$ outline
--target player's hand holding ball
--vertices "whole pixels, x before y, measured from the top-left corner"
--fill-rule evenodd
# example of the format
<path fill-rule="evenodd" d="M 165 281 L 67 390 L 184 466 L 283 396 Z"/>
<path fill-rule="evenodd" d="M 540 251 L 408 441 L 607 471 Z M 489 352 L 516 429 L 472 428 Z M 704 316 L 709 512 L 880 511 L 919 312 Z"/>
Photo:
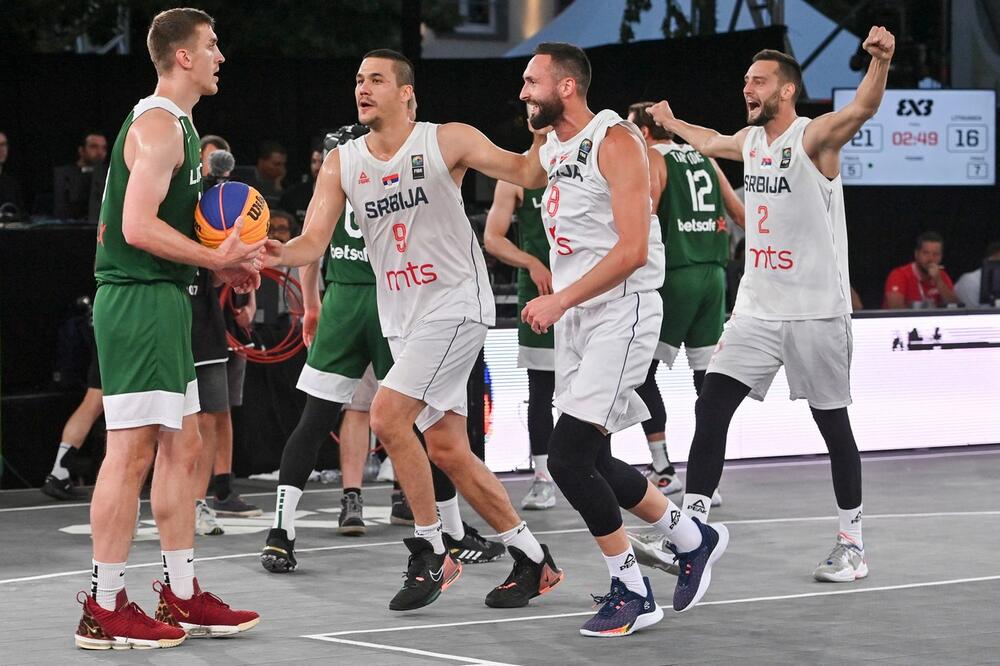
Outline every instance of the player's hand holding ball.
<path fill-rule="evenodd" d="M 870 30 L 869 34 L 863 43 L 864 50 L 877 60 L 886 61 L 890 60 L 893 55 L 895 47 L 895 39 L 892 33 L 885 28 L 880 26 L 873 26 Z"/>

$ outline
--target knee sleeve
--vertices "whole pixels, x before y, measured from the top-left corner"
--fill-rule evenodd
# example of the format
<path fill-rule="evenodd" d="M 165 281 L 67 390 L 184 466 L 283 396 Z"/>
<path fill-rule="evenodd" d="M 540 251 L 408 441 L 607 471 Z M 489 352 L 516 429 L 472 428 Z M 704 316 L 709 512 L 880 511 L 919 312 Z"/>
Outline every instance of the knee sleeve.
<path fill-rule="evenodd" d="M 532 370 L 528 369 L 529 390 L 528 411 L 528 427 L 531 455 L 546 455 L 553 430 L 553 422 L 552 405 L 554 390 L 555 373 L 551 371 Z"/>
<path fill-rule="evenodd" d="M 335 426 L 342 404 L 307 395 L 306 403 L 298 423 L 288 440 L 282 454 L 278 485 L 290 485 L 303 489 L 315 465 L 320 448 Z"/>
<path fill-rule="evenodd" d="M 598 455 L 595 467 L 604 478 L 615 494 L 618 504 L 622 508 L 630 510 L 641 502 L 647 491 L 648 481 L 645 476 L 632 466 L 612 456 L 611 449 L 610 436 L 606 436 L 604 445 Z"/>
<path fill-rule="evenodd" d="M 718 486 L 724 466 L 726 443 L 730 422 L 738 406 L 750 391 L 748 386 L 731 377 L 718 373 L 711 373 L 706 376 L 702 392 L 695 404 L 696 426 L 689 456 L 685 491 L 711 497 Z"/>
<path fill-rule="evenodd" d="M 838 505 L 842 509 L 852 509 L 862 504 L 862 477 L 860 456 L 853 433 L 846 407 L 832 410 L 823 410 L 811 409 L 813 417 L 823 437 L 829 451 L 834 489 Z"/>
<path fill-rule="evenodd" d="M 665 407 L 655 377 L 658 361 L 654 359 L 651 364 L 645 382 L 636 391 L 645 404 L 650 413 L 650 418 L 642 423 L 642 427 L 646 435 L 665 432 L 666 416 Z"/>
<path fill-rule="evenodd" d="M 599 537 L 611 534 L 621 527 L 622 519 L 615 492 L 607 481 L 596 469 L 595 463 L 605 442 L 604 436 L 591 424 L 579 420 L 567 414 L 562 414 L 555 426 L 549 448 L 548 470 L 551 476 L 572 506 L 579 512 L 593 535 Z"/>

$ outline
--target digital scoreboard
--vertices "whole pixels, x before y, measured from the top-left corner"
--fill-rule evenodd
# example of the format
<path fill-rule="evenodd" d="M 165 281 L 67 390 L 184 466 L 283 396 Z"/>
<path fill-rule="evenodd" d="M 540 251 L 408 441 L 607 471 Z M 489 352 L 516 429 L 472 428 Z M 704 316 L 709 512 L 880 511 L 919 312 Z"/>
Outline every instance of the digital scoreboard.
<path fill-rule="evenodd" d="M 995 90 L 891 89 L 886 91 L 879 110 L 841 150 L 841 172 L 844 185 L 996 185 L 995 134 L 996 103 Z M 842 109 L 855 97 L 855 89 L 834 89 L 833 110 Z"/>

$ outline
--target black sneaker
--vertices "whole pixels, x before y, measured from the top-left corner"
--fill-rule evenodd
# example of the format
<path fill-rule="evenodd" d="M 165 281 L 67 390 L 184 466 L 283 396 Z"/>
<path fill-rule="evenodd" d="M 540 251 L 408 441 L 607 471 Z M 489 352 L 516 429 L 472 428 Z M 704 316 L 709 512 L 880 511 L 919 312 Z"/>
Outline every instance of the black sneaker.
<path fill-rule="evenodd" d="M 226 517 L 257 517 L 262 515 L 262 510 L 257 506 L 247 503 L 236 492 L 231 492 L 228 497 L 221 499 L 214 497 L 210 500 L 210 506 L 215 512 L 217 516 Z"/>
<path fill-rule="evenodd" d="M 487 596 L 485 601 L 486 605 L 495 608 L 514 608 L 526 606 L 530 599 L 546 593 L 565 578 L 565 573 L 556 566 L 546 545 L 541 543 L 544 558 L 542 563 L 536 563 L 515 546 L 507 547 L 514 561 L 513 570 L 503 584 L 493 589 Z"/>
<path fill-rule="evenodd" d="M 426 539 L 412 537 L 402 540 L 410 552 L 407 569 L 403 585 L 390 602 L 389 609 L 396 611 L 406 611 L 421 608 L 431 603 L 461 575 L 462 565 L 451 557 L 447 552 L 439 555 L 434 553 L 432 544 Z"/>
<path fill-rule="evenodd" d="M 672 545 L 670 546 L 677 556 L 679 572 L 673 600 L 674 611 L 682 612 L 696 605 L 707 591 L 711 581 L 711 570 L 713 565 L 721 556 L 728 546 L 729 534 L 727 529 L 721 522 L 710 526 L 701 523 L 698 518 L 692 518 L 702 533 L 702 543 L 692 551 L 679 554 Z"/>
<path fill-rule="evenodd" d="M 405 495 L 402 491 L 394 491 L 392 494 L 392 504 L 390 518 L 390 524 L 414 526 L 414 519 L 412 510 Z"/>
<path fill-rule="evenodd" d="M 454 559 L 465 564 L 472 564 L 490 562 L 501 558 L 505 554 L 506 549 L 502 542 L 488 540 L 481 536 L 477 530 L 464 522 L 465 536 L 460 540 L 453 539 L 448 533 L 442 533 L 445 547 Z"/>
<path fill-rule="evenodd" d="M 292 571 L 296 568 L 297 562 L 294 556 L 294 540 L 288 540 L 286 529 L 272 528 L 268 533 L 266 544 L 260 556 L 261 565 L 268 571 L 272 573 L 284 573 Z"/>
<path fill-rule="evenodd" d="M 55 499 L 62 500 L 82 499 L 84 495 L 75 489 L 69 477 L 61 480 L 50 474 L 47 477 L 44 484 L 41 489 L 44 494 Z"/>
<path fill-rule="evenodd" d="M 359 493 L 353 491 L 345 493 L 341 500 L 342 507 L 340 514 L 337 532 L 342 535 L 355 536 L 360 536 L 365 534 L 366 530 L 366 526 L 363 520 L 363 501 Z"/>

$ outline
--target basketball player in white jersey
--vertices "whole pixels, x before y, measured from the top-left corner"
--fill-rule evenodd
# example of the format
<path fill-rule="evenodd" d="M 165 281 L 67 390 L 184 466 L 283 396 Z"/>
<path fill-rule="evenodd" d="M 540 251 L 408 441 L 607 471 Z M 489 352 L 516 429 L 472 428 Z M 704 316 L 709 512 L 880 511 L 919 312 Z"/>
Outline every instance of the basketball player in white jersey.
<path fill-rule="evenodd" d="M 640 130 L 610 110 L 592 113 L 585 98 L 592 74 L 586 53 L 570 43 L 540 43 L 525 71 L 521 99 L 529 105 L 529 121 L 534 128 L 553 126 L 539 155 L 549 177 L 543 200 L 543 222 L 549 234 L 552 293 L 533 298 L 522 310 L 522 319 L 539 333 L 555 325 L 555 404 L 561 413 L 550 440 L 548 467 L 553 480 L 587 524 L 605 558 L 611 579 L 610 592 L 601 599 L 601 610 L 579 630 L 584 636 L 624 636 L 661 620 L 664 614 L 654 601 L 648 579 L 643 578 L 622 524 L 621 507 L 660 529 L 678 549 L 681 570 L 673 604 L 678 612 L 694 606 L 708 587 L 712 565 L 725 549 L 729 537 L 721 525 L 718 530 L 688 518 L 635 468 L 611 456 L 610 435 L 650 417 L 635 389 L 643 383 L 657 344 L 663 304 L 657 290 L 664 276 L 664 249 L 652 205 L 646 148 Z"/>
<path fill-rule="evenodd" d="M 841 149 L 876 112 L 883 98 L 895 37 L 883 27 L 872 27 L 863 47 L 873 58 L 853 101 L 840 110 L 811 119 L 796 116 L 795 103 L 802 89 L 801 68 L 791 56 L 768 49 L 757 54 L 745 77 L 744 92 L 749 126 L 729 137 L 676 119 L 665 100 L 650 108 L 654 121 L 680 136 L 704 155 L 743 161 L 747 212 L 746 265 L 733 314 L 710 361 L 703 390 L 696 404 L 696 429 L 690 453 L 684 511 L 707 517 L 712 491 L 718 486 L 724 462 L 727 431 L 734 412 L 747 395 L 762 401 L 779 366 L 785 366 L 792 399 L 806 398 L 829 451 L 840 523 L 835 548 L 813 571 L 819 581 L 848 582 L 868 576 L 862 533 L 861 463 L 846 408 L 850 404 L 849 371 L 852 349 L 847 238 L 839 155 Z"/>
<path fill-rule="evenodd" d="M 398 52 L 382 49 L 367 53 L 357 73 L 355 93 L 359 119 L 371 132 L 330 152 L 321 169 L 302 235 L 268 257 L 269 264 L 302 265 L 315 261 L 323 254 L 347 201 L 352 205 L 365 240 L 376 281 L 378 308 L 383 333 L 389 341 L 395 361 L 371 405 L 371 426 L 392 457 L 395 472 L 413 509 L 415 537 L 404 540 L 411 554 L 404 584 L 390 604 L 391 610 L 409 610 L 428 605 L 459 576 L 462 567 L 446 553 L 435 508 L 428 455 L 453 481 L 472 506 L 500 535 L 514 559 L 514 569 L 506 581 L 488 594 L 486 604 L 495 607 L 518 607 L 555 586 L 564 575 L 515 512 L 501 483 L 470 450 L 466 427 L 467 380 L 495 317 L 494 303 L 481 249 L 464 211 L 459 186 L 467 168 L 528 187 L 540 187 L 545 175 L 538 161 L 539 138 L 527 156 L 500 150 L 475 128 L 457 123 L 438 125 L 408 120 L 406 106 L 413 93 L 413 66 Z M 426 434 L 427 454 L 423 451 L 412 429 L 414 423 Z"/>

